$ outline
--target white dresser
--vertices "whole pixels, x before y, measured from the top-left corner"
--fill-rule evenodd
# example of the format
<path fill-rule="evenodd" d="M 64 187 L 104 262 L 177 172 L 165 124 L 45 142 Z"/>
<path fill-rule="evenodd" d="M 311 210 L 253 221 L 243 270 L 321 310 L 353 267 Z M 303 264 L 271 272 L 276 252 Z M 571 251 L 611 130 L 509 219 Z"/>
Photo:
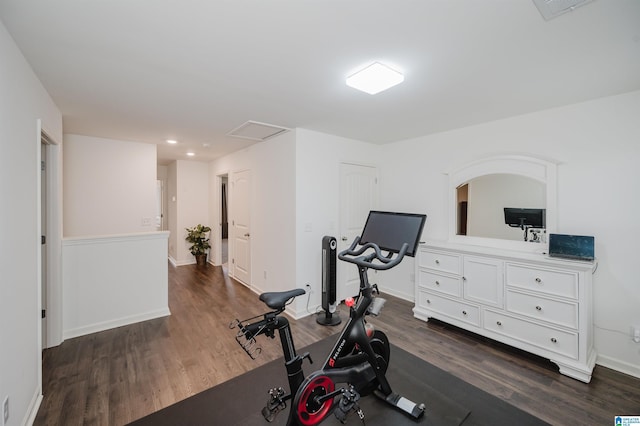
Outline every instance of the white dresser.
<path fill-rule="evenodd" d="M 543 254 L 521 252 L 442 242 L 429 242 L 420 246 L 416 259 L 416 288 L 414 316 L 423 320 L 434 318 L 549 359 L 558 365 L 561 373 L 585 382 L 590 381 L 596 358 L 593 342 L 592 293 L 592 277 L 595 267 L 595 263 L 553 259 Z"/>

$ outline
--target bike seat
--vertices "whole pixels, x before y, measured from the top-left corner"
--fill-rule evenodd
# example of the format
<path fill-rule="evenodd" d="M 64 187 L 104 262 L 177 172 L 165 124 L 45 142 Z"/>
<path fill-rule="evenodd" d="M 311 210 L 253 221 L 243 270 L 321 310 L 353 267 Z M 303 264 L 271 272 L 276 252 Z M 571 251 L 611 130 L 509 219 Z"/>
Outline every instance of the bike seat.
<path fill-rule="evenodd" d="M 289 300 L 300 295 L 305 294 L 305 290 L 301 288 L 297 288 L 292 290 L 279 292 L 269 292 L 263 293 L 258 297 L 262 301 L 270 308 L 279 310 L 284 309 L 284 307 Z"/>

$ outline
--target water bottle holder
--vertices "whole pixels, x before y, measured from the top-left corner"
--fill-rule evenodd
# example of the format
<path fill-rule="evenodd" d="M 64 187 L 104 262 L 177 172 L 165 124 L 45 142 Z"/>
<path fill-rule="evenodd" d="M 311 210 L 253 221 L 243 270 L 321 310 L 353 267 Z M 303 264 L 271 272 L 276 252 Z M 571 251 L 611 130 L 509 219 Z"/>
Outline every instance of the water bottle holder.
<path fill-rule="evenodd" d="M 379 297 L 375 297 L 372 302 L 367 311 L 367 313 L 374 316 L 378 316 L 383 307 L 386 302 L 386 299 Z"/>
<path fill-rule="evenodd" d="M 240 346 L 249 356 L 253 360 L 257 359 L 257 357 L 262 353 L 262 349 L 257 343 L 256 338 L 264 328 L 264 326 L 258 328 L 256 332 L 252 334 L 248 332 L 246 328 L 239 319 L 237 319 L 228 326 L 231 328 L 238 328 L 239 330 L 234 337 L 236 341 Z"/>

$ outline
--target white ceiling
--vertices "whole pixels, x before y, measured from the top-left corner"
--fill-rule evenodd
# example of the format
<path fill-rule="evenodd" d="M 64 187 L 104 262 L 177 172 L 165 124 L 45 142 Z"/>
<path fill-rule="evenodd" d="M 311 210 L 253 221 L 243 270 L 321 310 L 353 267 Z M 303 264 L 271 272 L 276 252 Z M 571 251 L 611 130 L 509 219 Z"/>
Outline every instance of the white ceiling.
<path fill-rule="evenodd" d="M 640 0 L 597 0 L 545 22 L 531 0 L 135 0 L 0 0 L 0 18 L 63 114 L 64 133 L 70 133 L 159 144 L 159 162 L 185 158 L 187 149 L 196 150 L 195 160 L 208 161 L 256 142 L 225 136 L 229 131 L 250 120 L 292 128 L 299 127 L 376 143 L 386 143 L 596 98 L 640 89 Z M 362 66 L 377 59 L 405 72 L 405 82 L 373 97 L 346 86 L 345 78 Z M 173 147 L 164 142 L 168 137 L 181 142 Z"/>

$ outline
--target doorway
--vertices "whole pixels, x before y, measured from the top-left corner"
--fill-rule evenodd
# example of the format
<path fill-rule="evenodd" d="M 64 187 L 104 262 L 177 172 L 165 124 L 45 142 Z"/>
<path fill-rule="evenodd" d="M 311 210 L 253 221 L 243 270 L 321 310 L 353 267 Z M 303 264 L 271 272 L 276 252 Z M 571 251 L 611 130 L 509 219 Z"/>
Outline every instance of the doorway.
<path fill-rule="evenodd" d="M 62 341 L 62 300 L 61 275 L 62 208 L 61 199 L 61 158 L 60 147 L 41 127 L 41 121 L 37 120 L 37 134 L 38 172 L 39 176 L 38 195 L 39 206 L 38 213 L 39 218 L 38 222 L 41 239 L 41 246 L 38 264 L 39 288 L 38 302 L 41 311 L 40 342 L 43 349 L 59 345 Z"/>
<path fill-rule="evenodd" d="M 168 230 L 167 213 L 167 207 L 166 186 L 164 180 L 158 179 L 156 182 L 156 209 L 155 226 L 157 231 L 164 231 Z"/>
<path fill-rule="evenodd" d="M 231 241 L 230 254 L 231 262 L 229 270 L 231 275 L 237 280 L 250 287 L 251 285 L 251 222 L 250 211 L 251 189 L 251 170 L 245 170 L 233 173 L 231 180 L 232 198 L 231 213 L 232 217 L 231 222 L 230 235 Z"/>
<path fill-rule="evenodd" d="M 228 236 L 229 232 L 228 225 L 228 174 L 220 175 L 220 235 L 221 241 L 220 254 L 221 258 L 219 263 L 225 267 L 228 263 L 228 251 L 229 253 Z"/>
<path fill-rule="evenodd" d="M 42 349 L 47 348 L 47 334 L 48 330 L 46 313 L 47 307 L 47 294 L 48 290 L 47 277 L 47 269 L 48 265 L 46 240 L 47 238 L 47 212 L 48 208 L 47 197 L 47 175 L 46 171 L 47 165 L 47 148 L 48 142 L 46 136 L 41 135 L 40 154 L 40 199 L 41 205 L 40 207 L 41 245 L 41 333 Z"/>

